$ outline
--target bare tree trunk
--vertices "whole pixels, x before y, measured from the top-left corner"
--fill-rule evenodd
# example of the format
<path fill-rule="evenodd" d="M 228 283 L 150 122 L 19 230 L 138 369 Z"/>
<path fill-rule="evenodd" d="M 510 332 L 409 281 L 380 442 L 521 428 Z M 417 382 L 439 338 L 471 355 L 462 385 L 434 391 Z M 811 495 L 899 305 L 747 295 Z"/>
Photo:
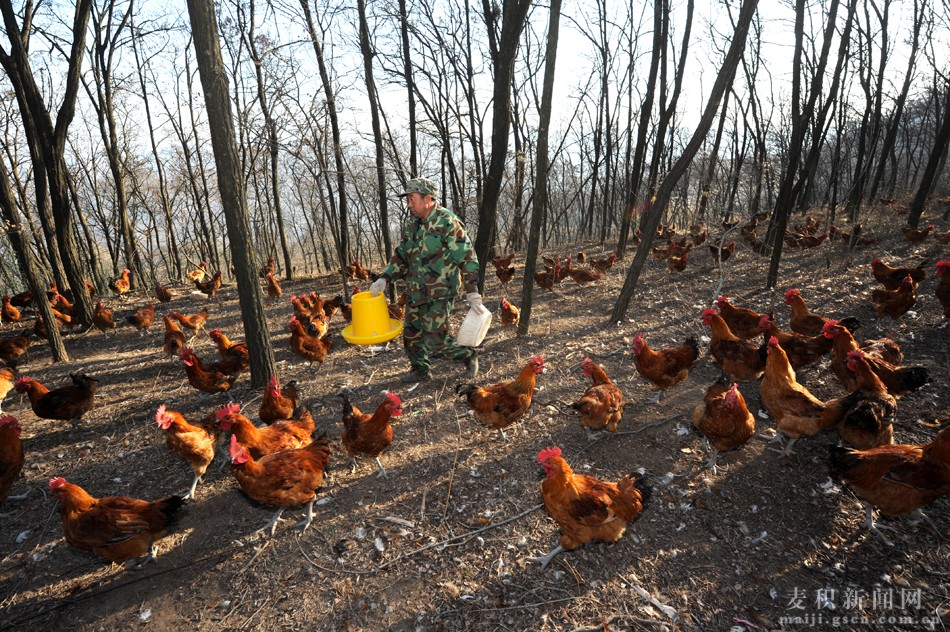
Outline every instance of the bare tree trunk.
<path fill-rule="evenodd" d="M 950 145 L 950 80 L 945 85 L 944 97 L 943 118 L 939 128 L 926 166 L 908 216 L 908 225 L 915 229 L 918 225 L 926 202 L 937 180 L 938 168 L 944 154 Z"/>
<path fill-rule="evenodd" d="M 409 23 L 406 4 L 406 0 L 399 0 L 398 5 L 400 21 L 400 31 L 404 72 L 407 86 L 407 95 L 409 126 L 410 156 L 409 155 L 410 177 L 419 177 L 417 161 L 418 152 L 417 141 L 417 123 L 416 116 L 415 87 L 410 54 L 409 37 Z"/>
<path fill-rule="evenodd" d="M 22 225 L 19 220 L 14 196 L 5 164 L 0 159 L 0 211 L 3 217 L 6 233 L 12 247 L 17 256 L 19 267 L 26 279 L 27 285 L 34 295 L 34 303 L 47 326 L 48 336 L 53 362 L 69 361 L 68 354 L 46 296 L 46 286 L 36 266 L 35 256 L 28 240 L 23 239 Z"/>
<path fill-rule="evenodd" d="M 377 185 L 379 200 L 379 216 L 385 253 L 385 261 L 390 260 L 392 253 L 392 245 L 389 222 L 385 172 L 385 158 L 379 114 L 379 105 L 373 71 L 372 59 L 375 54 L 369 36 L 369 27 L 366 15 L 366 5 L 365 0 L 358 0 L 360 45 L 364 64 L 364 75 L 370 107 L 371 120 L 376 150 Z M 404 0 L 399 4 L 404 5 Z"/>
<path fill-rule="evenodd" d="M 528 335 L 532 308 L 534 277 L 539 247 L 542 219 L 548 204 L 548 186 L 549 166 L 548 147 L 558 40 L 561 0 L 551 0 L 545 60 L 545 65 L 537 139 L 536 171 L 535 176 L 533 206 L 528 248 L 525 258 L 524 276 L 521 300 L 521 315 L 518 327 L 518 336 Z"/>
<path fill-rule="evenodd" d="M 92 44 L 91 57 L 95 90 L 84 82 L 84 86 L 97 114 L 101 136 L 115 187 L 115 214 L 118 218 L 126 265 L 133 271 L 130 284 L 134 289 L 144 282 L 144 269 L 133 232 L 128 210 L 128 199 L 125 182 L 125 167 L 121 162 L 118 133 L 115 119 L 113 75 L 113 59 L 118 43 L 130 21 L 133 3 L 129 2 L 127 10 L 116 25 L 112 24 L 116 6 L 115 0 L 110 0 L 105 7 L 105 11 L 101 12 L 94 6 L 96 14 L 92 20 L 95 40 Z"/>
<path fill-rule="evenodd" d="M 277 126 L 272 115 L 270 105 L 266 94 L 264 81 L 261 55 L 258 51 L 255 33 L 255 0 L 250 0 L 249 7 L 248 31 L 245 39 L 255 70 L 258 100 L 263 114 L 268 135 L 268 144 L 271 173 L 270 181 L 273 207 L 285 270 L 285 279 L 289 281 L 293 279 L 293 271 L 289 249 L 286 236 L 285 224 L 282 212 L 280 193 L 279 162 L 279 142 L 277 132 Z M 245 37 L 245 31 L 242 27 L 241 32 Z"/>
<path fill-rule="evenodd" d="M 611 313 L 608 324 L 615 323 L 624 317 L 637 285 L 638 278 L 648 255 L 663 213 L 681 176 L 685 173 L 690 163 L 701 146 L 717 114 L 721 100 L 726 91 L 731 86 L 744 49 L 750 26 L 759 0 L 743 0 L 734 34 L 727 53 L 717 77 L 699 123 L 684 151 L 674 164 L 656 192 L 655 199 L 645 215 L 642 228 L 643 238 L 628 272 L 624 285 Z"/>
<path fill-rule="evenodd" d="M 496 24 L 493 10 L 487 0 L 483 0 L 484 15 L 489 31 L 489 41 L 494 71 L 493 86 L 493 113 L 491 147 L 491 155 L 482 198 L 479 203 L 479 217 L 478 230 L 475 242 L 475 249 L 479 262 L 479 292 L 484 290 L 485 269 L 496 235 L 497 209 L 507 157 L 510 124 L 509 113 L 511 98 L 511 85 L 520 39 L 531 4 L 531 0 L 503 0 L 501 32 L 497 39 L 495 34 Z"/>
<path fill-rule="evenodd" d="M 0 0 L 0 11 L 11 47 L 10 55 L 0 50 L 0 62 L 14 86 L 25 127 L 32 129 L 32 142 L 38 143 L 42 160 L 46 167 L 58 246 L 68 283 L 73 292 L 80 321 L 84 326 L 90 326 L 93 307 L 82 276 L 81 267 L 78 260 L 67 180 L 67 169 L 64 156 L 68 128 L 74 116 L 88 20 L 91 9 L 91 0 L 79 0 L 74 13 L 72 28 L 73 41 L 71 45 L 65 88 L 62 93 L 62 102 L 54 127 L 50 114 L 32 74 L 26 45 L 31 27 L 32 6 L 28 6 L 28 12 L 21 32 L 10 0 Z"/>
<path fill-rule="evenodd" d="M 653 41 L 651 61 L 644 98 L 640 110 L 636 146 L 632 163 L 627 175 L 625 212 L 621 224 L 620 235 L 616 250 L 619 258 L 623 259 L 634 213 L 640 208 L 641 189 L 646 158 L 646 151 L 648 143 L 649 124 L 655 101 L 660 62 L 665 47 L 665 43 L 662 25 L 663 21 L 664 0 L 654 0 L 654 8 Z M 634 63 L 632 49 L 630 65 Z"/>
<path fill-rule="evenodd" d="M 348 232 L 348 217 L 345 172 L 345 167 L 334 91 L 324 55 L 323 40 L 317 32 L 310 7 L 309 0 L 299 0 L 304 12 L 308 30 L 317 60 L 326 102 L 326 109 L 330 120 L 334 155 L 336 167 L 337 192 L 339 200 L 338 210 L 340 219 L 339 242 L 338 253 L 341 269 L 346 265 L 349 255 Z"/>
<path fill-rule="evenodd" d="M 213 0 L 187 0 L 201 80 L 204 91 L 218 176 L 218 181 L 235 267 L 240 305 L 246 340 L 250 353 L 251 382 L 254 387 L 263 387 L 276 370 L 260 285 L 257 275 L 258 268 L 252 241 L 244 187 L 235 139 L 227 77 L 222 59 Z"/>

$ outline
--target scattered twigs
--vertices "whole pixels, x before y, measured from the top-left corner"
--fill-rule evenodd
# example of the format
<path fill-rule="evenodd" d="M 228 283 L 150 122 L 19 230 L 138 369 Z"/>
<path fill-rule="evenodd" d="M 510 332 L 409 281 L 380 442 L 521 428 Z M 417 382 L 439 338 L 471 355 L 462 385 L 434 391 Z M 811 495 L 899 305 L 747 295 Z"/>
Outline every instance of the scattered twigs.
<path fill-rule="evenodd" d="M 300 551 L 310 564 L 317 568 L 326 572 L 360 575 L 369 575 L 377 573 L 397 563 L 413 557 L 425 551 L 435 548 L 443 548 L 455 543 L 459 543 L 485 532 L 495 529 L 515 521 L 543 507 L 543 504 L 539 503 L 503 521 L 479 529 L 454 536 L 447 539 L 426 545 L 394 558 L 372 569 L 337 569 L 321 566 L 311 559 L 301 547 Z"/>

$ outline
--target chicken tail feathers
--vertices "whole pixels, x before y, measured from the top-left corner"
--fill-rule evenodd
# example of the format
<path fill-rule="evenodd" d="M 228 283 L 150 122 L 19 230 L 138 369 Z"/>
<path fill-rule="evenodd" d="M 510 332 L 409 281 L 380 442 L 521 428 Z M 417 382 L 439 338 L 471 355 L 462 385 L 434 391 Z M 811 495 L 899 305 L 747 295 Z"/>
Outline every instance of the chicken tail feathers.
<path fill-rule="evenodd" d="M 930 382 L 929 370 L 925 367 L 917 366 L 905 367 L 898 369 L 898 373 L 902 382 L 908 390 L 912 392 L 916 391 L 926 384 Z"/>
<path fill-rule="evenodd" d="M 349 415 L 353 414 L 353 408 L 352 404 L 348 398 L 346 391 L 344 390 L 337 394 L 342 399 L 343 405 L 343 409 L 342 411 L 343 415 Z"/>
<path fill-rule="evenodd" d="M 691 336 L 686 339 L 685 344 L 689 346 L 693 351 L 698 358 L 699 350 L 698 342 L 696 338 Z"/>
<path fill-rule="evenodd" d="M 856 451 L 850 448 L 834 445 L 828 445 L 830 469 L 838 478 L 846 471 L 854 467 L 858 463 Z"/>
<path fill-rule="evenodd" d="M 184 497 L 179 495 L 172 495 L 158 501 L 159 506 L 159 510 L 165 520 L 167 525 L 171 525 L 178 519 L 180 510 L 184 506 L 185 502 Z"/>
<path fill-rule="evenodd" d="M 474 384 L 458 384 L 455 389 L 457 396 L 463 396 L 467 397 L 473 393 L 478 387 Z"/>
<path fill-rule="evenodd" d="M 856 332 L 862 327 L 862 323 L 855 317 L 846 317 L 837 322 L 838 324 L 846 328 L 852 334 Z"/>
<path fill-rule="evenodd" d="M 637 476 L 633 474 L 629 474 L 622 479 L 617 485 L 623 496 L 629 496 L 630 492 L 635 489 L 639 493 L 641 505 L 645 505 L 652 496 L 653 491 L 652 486 L 649 482 L 649 477 L 646 475 Z"/>

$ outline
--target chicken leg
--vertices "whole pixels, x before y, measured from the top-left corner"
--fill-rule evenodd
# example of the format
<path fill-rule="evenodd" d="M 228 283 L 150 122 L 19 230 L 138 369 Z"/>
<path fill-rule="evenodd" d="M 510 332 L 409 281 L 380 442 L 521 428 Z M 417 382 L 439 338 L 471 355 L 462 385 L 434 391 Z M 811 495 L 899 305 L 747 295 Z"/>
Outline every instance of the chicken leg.
<path fill-rule="evenodd" d="M 314 517 L 313 508 L 314 501 L 312 499 L 307 506 L 307 511 L 304 519 L 294 525 L 295 528 L 298 527 L 304 532 L 310 525 Z"/>
<path fill-rule="evenodd" d="M 528 561 L 540 563 L 541 567 L 541 570 L 544 570 L 554 557 L 565 550 L 560 544 L 545 555 L 540 557 L 533 557 L 527 558 Z"/>
<path fill-rule="evenodd" d="M 873 531 L 879 535 L 886 545 L 890 546 L 894 546 L 893 542 L 888 539 L 882 532 L 882 530 L 886 530 L 897 531 L 892 527 L 878 524 L 873 518 L 873 508 L 872 504 L 866 501 L 861 501 L 864 503 L 866 510 L 866 519 L 865 528 Z"/>
<path fill-rule="evenodd" d="M 388 473 L 382 465 L 380 460 L 377 455 L 376 460 L 378 467 L 378 471 L 377 478 L 388 478 Z"/>
<path fill-rule="evenodd" d="M 584 426 L 586 433 L 588 442 L 592 443 L 602 438 L 609 433 L 605 430 L 594 431 L 590 427 Z"/>
<path fill-rule="evenodd" d="M 270 521 L 263 527 L 257 530 L 257 532 L 268 530 L 270 531 L 270 535 L 273 536 L 276 530 L 276 526 L 284 509 L 282 506 L 274 515 Z"/>
<path fill-rule="evenodd" d="M 195 495 L 196 488 L 199 482 L 203 481 L 200 476 L 195 476 L 193 482 L 189 491 L 183 498 L 183 500 L 190 500 L 194 499 Z"/>
<path fill-rule="evenodd" d="M 651 404 L 658 404 L 664 395 L 664 391 L 659 390 L 655 393 L 654 397 L 648 400 L 644 403 Z"/>

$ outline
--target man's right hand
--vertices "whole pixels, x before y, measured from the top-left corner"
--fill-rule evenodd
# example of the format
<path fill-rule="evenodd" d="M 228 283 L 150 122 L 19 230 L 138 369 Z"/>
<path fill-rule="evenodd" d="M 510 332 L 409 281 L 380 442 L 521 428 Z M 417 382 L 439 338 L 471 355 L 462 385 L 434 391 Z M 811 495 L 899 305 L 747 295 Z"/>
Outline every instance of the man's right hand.
<path fill-rule="evenodd" d="M 386 291 L 387 280 L 383 277 L 380 277 L 370 285 L 369 290 L 372 296 L 376 296 Z"/>

